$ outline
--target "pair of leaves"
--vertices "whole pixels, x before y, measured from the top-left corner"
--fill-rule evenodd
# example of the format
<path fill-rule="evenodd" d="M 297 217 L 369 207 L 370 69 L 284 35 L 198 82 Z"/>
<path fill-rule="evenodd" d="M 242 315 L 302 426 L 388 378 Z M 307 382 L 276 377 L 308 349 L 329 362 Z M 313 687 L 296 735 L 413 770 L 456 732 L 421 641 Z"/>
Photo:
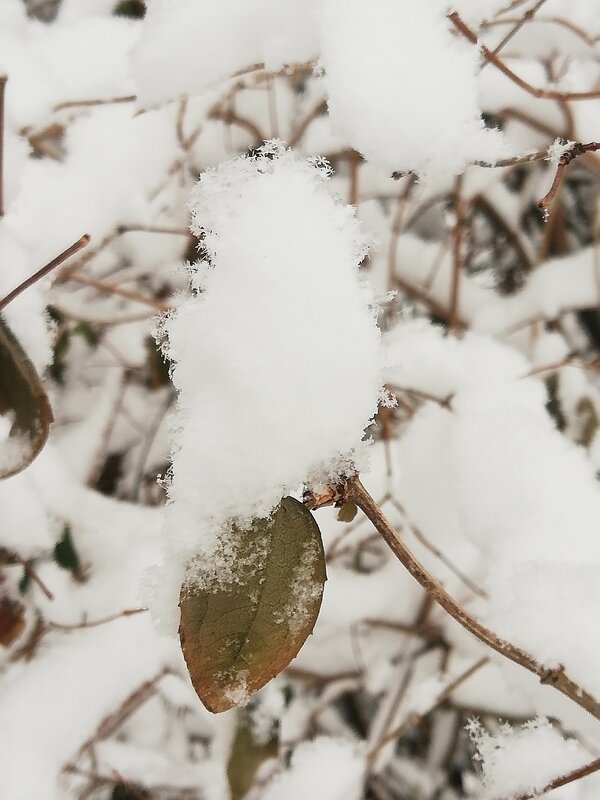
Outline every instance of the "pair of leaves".
<path fill-rule="evenodd" d="M 0 314 L 0 415 L 10 415 L 12 424 L 9 435 L 0 445 L 0 478 L 6 478 L 19 472 L 30 464 L 45 444 L 53 417 L 49 401 L 37 372 L 18 341 Z"/>
<path fill-rule="evenodd" d="M 224 711 L 244 701 L 286 667 L 297 654 L 313 628 L 319 612 L 326 575 L 324 553 L 319 529 L 312 515 L 302 504 L 286 496 L 269 518 L 256 519 L 248 529 L 232 528 L 227 541 L 232 574 L 215 585 L 183 585 L 180 599 L 180 636 L 183 653 L 194 688 L 206 708 L 214 713 Z"/>

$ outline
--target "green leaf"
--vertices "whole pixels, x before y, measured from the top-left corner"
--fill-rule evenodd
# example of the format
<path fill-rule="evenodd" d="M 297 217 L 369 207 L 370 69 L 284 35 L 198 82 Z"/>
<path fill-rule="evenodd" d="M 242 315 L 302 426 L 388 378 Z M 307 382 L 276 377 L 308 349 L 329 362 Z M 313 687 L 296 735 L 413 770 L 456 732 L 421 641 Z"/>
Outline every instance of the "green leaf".
<path fill-rule="evenodd" d="M 144 798 L 148 798 L 151 796 L 143 788 L 136 785 L 122 783 L 118 783 L 114 785 L 111 795 L 111 800 L 143 800 Z"/>
<path fill-rule="evenodd" d="M 313 628 L 319 612 L 326 575 L 324 553 L 319 529 L 312 515 L 302 504 L 287 496 L 268 519 L 257 519 L 244 531 L 234 526 L 228 535 L 226 559 L 232 574 L 223 575 L 215 585 L 184 584 L 180 599 L 180 636 L 182 649 L 194 688 L 206 708 L 214 713 L 224 711 L 244 701 L 286 667 L 297 654 Z"/>
<path fill-rule="evenodd" d="M 121 0 L 114 5 L 113 14 L 117 16 L 122 16 L 142 19 L 145 15 L 145 6 L 143 0 Z"/>
<path fill-rule="evenodd" d="M 236 732 L 232 744 L 227 767 L 227 775 L 231 793 L 231 800 L 241 800 L 247 793 L 253 785 L 256 774 L 263 763 L 270 758 L 276 758 L 278 753 L 278 746 L 277 737 L 272 737 L 266 742 L 258 742 L 253 735 L 247 712 L 240 711 L 238 718 Z"/>
<path fill-rule="evenodd" d="M 56 544 L 54 548 L 54 561 L 62 568 L 69 571 L 74 575 L 80 575 L 82 571 L 80 558 L 74 545 L 69 524 L 65 525 L 63 529 L 61 538 Z"/>
<path fill-rule="evenodd" d="M 0 318 L 0 415 L 9 414 L 12 422 L 9 438 L 0 446 L 0 478 L 5 478 L 17 473 L 29 465 L 41 450 L 46 442 L 50 424 L 53 419 L 51 408 L 41 381 L 28 357 L 1 315 Z"/>

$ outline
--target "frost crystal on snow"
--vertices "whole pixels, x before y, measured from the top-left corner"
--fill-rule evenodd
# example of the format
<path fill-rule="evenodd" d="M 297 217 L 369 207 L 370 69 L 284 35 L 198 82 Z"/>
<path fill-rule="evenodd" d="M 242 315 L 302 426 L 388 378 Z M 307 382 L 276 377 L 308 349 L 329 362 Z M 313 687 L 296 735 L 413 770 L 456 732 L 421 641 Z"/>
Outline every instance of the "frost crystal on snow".
<path fill-rule="evenodd" d="M 481 764 L 484 792 L 482 800 L 520 795 L 527 792 L 539 792 L 554 778 L 567 773 L 585 764 L 590 758 L 576 740 L 564 740 L 546 719 L 536 719 L 516 729 L 505 723 L 496 735 L 490 735 L 475 719 L 469 722 L 467 730 L 477 748 L 476 758 Z"/>
<path fill-rule="evenodd" d="M 275 611 L 276 616 L 275 621 L 279 624 L 287 624 L 291 633 L 295 634 L 299 632 L 310 617 L 314 600 L 321 594 L 322 588 L 320 583 L 312 579 L 319 552 L 314 541 L 307 541 L 304 545 L 300 563 L 295 567 L 292 580 L 292 595 L 288 603 L 282 608 Z"/>

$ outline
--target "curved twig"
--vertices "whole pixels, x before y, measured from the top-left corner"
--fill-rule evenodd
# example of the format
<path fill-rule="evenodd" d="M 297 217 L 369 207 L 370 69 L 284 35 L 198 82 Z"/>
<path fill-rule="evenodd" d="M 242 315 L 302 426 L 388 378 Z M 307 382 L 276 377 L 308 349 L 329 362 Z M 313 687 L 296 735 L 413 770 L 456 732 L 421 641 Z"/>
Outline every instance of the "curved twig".
<path fill-rule="evenodd" d="M 439 583 L 411 553 L 358 478 L 354 476 L 345 485 L 346 498 L 353 500 L 369 519 L 399 560 L 408 571 L 438 604 L 464 628 L 493 650 L 538 676 L 540 682 L 552 686 L 595 717 L 600 720 L 600 703 L 568 677 L 563 667 L 548 670 L 541 666 L 530 654 L 509 642 L 502 639 L 457 603 Z"/>

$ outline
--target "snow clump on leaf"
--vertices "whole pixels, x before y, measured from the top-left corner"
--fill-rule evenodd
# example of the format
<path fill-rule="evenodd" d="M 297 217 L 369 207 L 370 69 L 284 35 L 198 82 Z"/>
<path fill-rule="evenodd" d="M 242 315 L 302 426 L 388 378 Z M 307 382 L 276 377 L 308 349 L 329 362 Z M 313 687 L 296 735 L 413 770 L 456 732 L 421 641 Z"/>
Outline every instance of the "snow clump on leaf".
<path fill-rule="evenodd" d="M 234 522 L 245 527 L 255 518 L 267 516 L 285 495 L 297 491 L 304 481 L 336 480 L 348 471 L 364 446 L 363 433 L 375 413 L 382 385 L 382 357 L 371 292 L 359 277 L 359 265 L 367 253 L 367 241 L 351 208 L 328 191 L 328 167 L 318 160 L 301 160 L 274 140 L 250 157 L 236 158 L 202 175 L 191 197 L 192 230 L 202 241 L 204 260 L 190 269 L 193 292 L 164 323 L 168 355 L 174 364 L 173 379 L 180 396 L 172 422 L 172 468 L 166 526 L 168 579 L 162 569 L 160 579 L 170 596 L 163 599 L 173 622 L 185 563 L 198 553 L 214 557 L 222 531 Z"/>

